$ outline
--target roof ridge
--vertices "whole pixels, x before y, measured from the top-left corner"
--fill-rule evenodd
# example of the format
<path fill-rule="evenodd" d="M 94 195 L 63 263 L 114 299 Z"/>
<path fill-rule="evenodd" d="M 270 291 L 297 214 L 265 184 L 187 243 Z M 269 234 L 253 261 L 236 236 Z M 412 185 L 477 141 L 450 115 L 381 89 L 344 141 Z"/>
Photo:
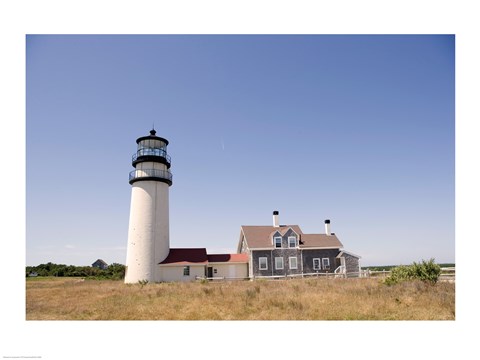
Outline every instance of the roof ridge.
<path fill-rule="evenodd" d="M 294 226 L 301 227 L 297 224 L 283 224 L 278 227 L 276 227 L 272 225 L 241 225 L 241 227 L 246 227 L 244 226 L 253 227 L 264 227 L 281 228 L 290 227 Z"/>
<path fill-rule="evenodd" d="M 190 249 L 188 250 L 195 249 L 207 249 L 204 247 L 183 247 L 181 248 L 170 248 L 170 250 L 177 250 Z"/>

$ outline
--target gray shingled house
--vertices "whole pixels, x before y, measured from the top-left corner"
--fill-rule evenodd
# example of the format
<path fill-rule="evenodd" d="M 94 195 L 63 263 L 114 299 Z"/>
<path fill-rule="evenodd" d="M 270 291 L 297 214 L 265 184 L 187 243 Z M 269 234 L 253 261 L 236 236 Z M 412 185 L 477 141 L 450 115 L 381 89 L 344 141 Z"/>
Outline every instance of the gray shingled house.
<path fill-rule="evenodd" d="M 92 265 L 92 267 L 94 267 L 105 270 L 106 269 L 108 268 L 108 264 L 104 261 L 101 259 L 97 259 Z"/>
<path fill-rule="evenodd" d="M 343 250 L 343 245 L 334 233 L 330 233 L 330 220 L 325 220 L 325 234 L 304 234 L 298 225 L 280 225 L 278 219 L 279 211 L 273 211 L 273 226 L 241 226 L 240 237 L 237 252 L 248 254 L 249 262 L 249 278 L 262 277 L 287 277 L 324 274 L 336 274 L 351 277 L 358 277 L 360 268 L 359 261 L 361 257 Z"/>

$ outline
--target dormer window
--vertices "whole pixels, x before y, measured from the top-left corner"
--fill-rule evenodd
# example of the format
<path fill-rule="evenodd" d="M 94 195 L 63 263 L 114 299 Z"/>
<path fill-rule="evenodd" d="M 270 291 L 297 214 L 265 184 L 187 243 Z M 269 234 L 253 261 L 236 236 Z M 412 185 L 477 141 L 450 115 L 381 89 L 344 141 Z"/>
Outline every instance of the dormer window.
<path fill-rule="evenodd" d="M 288 239 L 289 248 L 295 248 L 297 245 L 297 241 L 295 236 L 289 236 Z"/>
<path fill-rule="evenodd" d="M 281 248 L 282 246 L 282 238 L 280 237 L 275 237 L 274 240 L 274 244 L 275 248 Z"/>

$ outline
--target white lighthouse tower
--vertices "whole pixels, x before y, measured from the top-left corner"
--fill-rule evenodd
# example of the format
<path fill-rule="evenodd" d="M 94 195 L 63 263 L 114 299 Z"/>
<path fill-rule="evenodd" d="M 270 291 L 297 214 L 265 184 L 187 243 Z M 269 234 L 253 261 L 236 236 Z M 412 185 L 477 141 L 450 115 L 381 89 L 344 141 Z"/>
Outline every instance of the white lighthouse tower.
<path fill-rule="evenodd" d="M 167 153 L 168 140 L 155 135 L 156 131 L 152 129 L 149 135 L 136 139 L 137 151 L 132 157 L 132 165 L 136 169 L 129 174 L 129 182 L 132 186 L 131 203 L 128 236 L 125 283 L 135 283 L 145 280 L 152 282 L 158 281 L 156 274 L 158 270 L 156 265 L 163 261 L 169 254 L 169 188 L 172 184 L 172 175 L 169 169 L 171 165 L 171 160 Z"/>

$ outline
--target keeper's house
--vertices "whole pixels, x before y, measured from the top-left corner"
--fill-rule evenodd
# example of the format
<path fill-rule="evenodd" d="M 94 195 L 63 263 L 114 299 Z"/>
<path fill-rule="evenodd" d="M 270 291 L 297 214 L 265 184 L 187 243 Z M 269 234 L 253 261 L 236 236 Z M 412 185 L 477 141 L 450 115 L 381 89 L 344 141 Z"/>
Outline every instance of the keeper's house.
<path fill-rule="evenodd" d="M 284 277 L 332 273 L 345 275 L 349 277 L 357 277 L 360 271 L 359 256 L 343 250 L 343 246 L 335 234 L 330 232 L 330 220 L 325 220 L 325 234 L 304 234 L 298 225 L 279 225 L 278 211 L 273 211 L 273 226 L 241 226 L 240 237 L 237 252 L 248 256 L 248 274 L 249 278 L 260 277 Z"/>

